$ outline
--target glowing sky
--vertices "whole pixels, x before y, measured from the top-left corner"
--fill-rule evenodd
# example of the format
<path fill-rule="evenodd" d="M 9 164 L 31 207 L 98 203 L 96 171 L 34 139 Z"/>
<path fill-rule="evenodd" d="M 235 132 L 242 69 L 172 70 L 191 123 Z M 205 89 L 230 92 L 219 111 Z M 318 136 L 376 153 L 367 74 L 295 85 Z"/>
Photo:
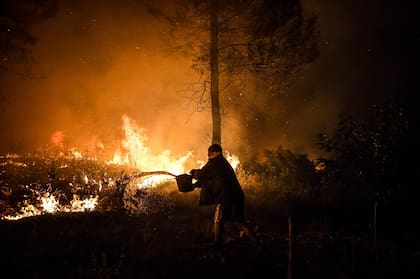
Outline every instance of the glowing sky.
<path fill-rule="evenodd" d="M 2 85 L 0 99 L 0 119 L 1 125 L 0 152 L 30 150 L 47 144 L 53 132 L 59 130 L 64 132 L 66 144 L 81 146 L 99 141 L 109 144 L 121 137 L 122 115 L 126 114 L 136 121 L 138 125 L 145 128 L 151 147 L 157 150 L 170 149 L 176 153 L 183 154 L 188 150 L 204 152 L 210 142 L 211 128 L 210 111 L 196 112 L 183 89 L 196 78 L 190 67 L 191 61 L 168 52 L 161 33 L 165 28 L 148 14 L 143 1 L 59 1 L 58 15 L 34 27 L 34 34 L 39 39 L 33 50 L 34 63 L 30 66 L 34 77 L 24 78 L 4 71 L 0 72 Z M 262 130 L 256 135 L 255 148 L 272 148 L 280 144 L 297 152 L 316 154 L 316 133 L 329 132 L 336 125 L 338 113 L 348 111 L 363 115 L 373 103 L 380 101 L 383 96 L 399 91 L 405 92 L 415 78 L 412 55 L 418 46 L 419 33 L 414 29 L 415 17 L 414 13 L 415 1 L 407 2 L 405 7 L 388 7 L 380 1 L 364 1 L 304 0 L 305 11 L 317 14 L 321 33 L 320 44 L 320 58 L 303 73 L 302 78 L 295 81 L 287 97 L 278 102 L 278 112 L 272 112 L 273 118 L 265 123 L 258 123 Z M 224 129 L 223 138 L 224 144 L 232 148 L 250 133 L 237 130 L 237 117 L 228 114 L 223 121 Z"/>

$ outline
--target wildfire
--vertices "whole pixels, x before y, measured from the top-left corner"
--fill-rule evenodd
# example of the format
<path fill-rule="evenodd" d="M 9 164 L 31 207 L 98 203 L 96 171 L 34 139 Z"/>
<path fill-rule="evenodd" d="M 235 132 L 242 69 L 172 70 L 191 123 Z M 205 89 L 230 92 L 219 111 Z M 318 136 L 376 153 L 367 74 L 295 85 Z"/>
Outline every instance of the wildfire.
<path fill-rule="evenodd" d="M 73 200 L 69 203 L 71 203 L 71 205 L 70 209 L 66 208 L 65 209 L 66 211 L 77 212 L 89 211 L 95 209 L 96 205 L 97 207 L 98 200 L 98 196 L 91 196 L 91 197 L 80 200 L 80 197 L 77 195 L 73 195 Z"/>
<path fill-rule="evenodd" d="M 70 151 L 74 158 L 77 159 L 82 159 L 83 157 L 83 156 L 82 152 L 79 151 L 75 148 L 71 148 Z"/>
<path fill-rule="evenodd" d="M 69 148 L 67 154 L 63 150 L 63 143 L 64 135 L 63 131 L 57 131 L 52 134 L 50 141 L 53 145 L 60 147 L 60 156 L 53 158 L 62 160 L 56 166 L 52 160 L 46 157 L 45 161 L 52 165 L 48 173 L 49 182 L 44 186 L 39 182 L 23 185 L 19 185 L 18 188 L 27 192 L 21 196 L 27 197 L 19 206 L 19 211 L 2 217 L 2 219 L 17 220 L 25 217 L 62 212 L 81 212 L 94 210 L 99 202 L 99 195 L 103 193 L 124 185 L 124 193 L 123 197 L 124 207 L 131 212 L 140 212 L 142 208 L 134 208 L 144 206 L 146 202 L 136 195 L 138 190 L 155 187 L 174 179 L 173 176 L 164 174 L 180 174 L 185 173 L 185 164 L 192 154 L 189 150 L 184 156 L 174 157 L 169 150 L 165 150 L 158 154 L 154 154 L 146 144 L 147 140 L 145 129 L 139 128 L 134 120 L 130 119 L 127 115 L 122 115 L 124 137 L 110 160 L 103 162 L 106 166 L 125 166 L 139 171 L 134 174 L 120 178 L 125 181 L 119 183 L 116 178 L 107 177 L 106 173 L 100 178 L 92 176 L 89 172 L 85 173 L 84 169 L 79 169 L 83 172 L 79 174 L 72 174 L 72 180 L 66 183 L 72 190 L 73 199 L 67 204 L 62 204 L 63 199 L 59 189 L 52 191 L 54 183 L 63 184 L 63 178 L 56 178 L 56 169 L 61 172 L 69 170 L 70 166 L 86 160 L 98 160 L 80 152 L 76 147 Z M 16 154 L 8 154 L 0 157 L 0 167 L 17 171 L 23 169 L 28 170 L 32 167 L 36 166 L 35 159 L 31 157 L 23 162 L 19 162 L 20 156 Z M 9 198 L 15 194 L 16 189 L 4 181 L 1 176 L 7 170 L 3 170 L 0 175 L 0 189 L 4 196 Z M 235 170 L 239 164 L 239 160 L 237 156 L 227 153 L 226 157 Z M 196 162 L 197 166 L 202 166 L 206 162 Z M 99 149 L 104 149 L 102 142 Z M 3 202 L 0 198 L 0 207 Z M 83 197 L 78 193 L 84 193 Z"/>
<path fill-rule="evenodd" d="M 240 163 L 239 158 L 235 155 L 228 153 L 227 152 L 226 157 L 227 161 L 229 162 L 234 170 L 236 170 L 236 169 Z"/>
<path fill-rule="evenodd" d="M 166 150 L 161 153 L 156 155 L 152 154 L 151 150 L 145 144 L 147 140 L 144 129 L 138 127 L 135 121 L 131 120 L 127 115 L 122 116 L 125 138 L 121 143 L 121 149 L 118 149 L 114 154 L 112 160 L 109 161 L 110 164 L 126 165 L 137 169 L 146 172 L 160 170 L 164 170 L 171 173 L 178 174 L 185 173 L 184 164 L 191 156 L 191 152 L 187 152 L 185 155 L 178 158 L 173 158 L 169 150 Z M 172 179 L 171 177 L 163 176 L 148 176 L 138 183 L 138 187 L 153 187 Z"/>
<path fill-rule="evenodd" d="M 40 215 L 47 213 L 70 212 L 82 212 L 89 211 L 93 210 L 96 206 L 98 201 L 98 196 L 90 197 L 82 200 L 75 194 L 73 199 L 70 203 L 70 205 L 61 205 L 54 195 L 48 195 L 40 198 L 41 202 L 40 208 L 32 204 L 26 204 L 20 208 L 20 213 L 16 215 L 8 215 L 3 217 L 2 219 L 11 220 L 18 220 L 27 217 L 35 216 Z"/>
<path fill-rule="evenodd" d="M 50 141 L 53 145 L 58 146 L 63 146 L 64 136 L 64 132 L 62 131 L 55 131 L 51 136 Z"/>

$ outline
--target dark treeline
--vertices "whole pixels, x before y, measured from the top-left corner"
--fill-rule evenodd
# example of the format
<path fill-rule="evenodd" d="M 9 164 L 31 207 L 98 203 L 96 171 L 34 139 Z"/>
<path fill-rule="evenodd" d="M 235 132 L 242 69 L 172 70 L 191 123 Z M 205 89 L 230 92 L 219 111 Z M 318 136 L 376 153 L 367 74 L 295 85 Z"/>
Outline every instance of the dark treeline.
<path fill-rule="evenodd" d="M 263 163 L 255 163 L 255 157 L 243 162 L 241 171 L 254 178 L 250 183 L 260 185 L 268 191 L 268 197 L 273 197 L 273 191 L 294 207 L 310 210 L 315 208 L 328 210 L 328 214 L 337 216 L 343 226 L 351 227 L 357 224 L 348 224 L 360 217 L 360 224 L 375 237 L 398 238 L 410 238 L 415 232 L 416 221 L 418 214 L 417 201 L 420 191 L 415 178 L 420 173 L 419 166 L 415 161 L 419 154 L 416 145 L 418 141 L 418 122 L 409 109 L 395 97 L 390 97 L 383 104 L 373 106 L 370 117 L 361 121 L 349 114 L 342 114 L 333 135 L 317 134 L 319 147 L 325 155 L 314 162 L 309 160 L 306 155 L 299 155 L 280 147 L 273 151 L 265 151 Z M 345 218 L 352 215 L 351 219 Z"/>

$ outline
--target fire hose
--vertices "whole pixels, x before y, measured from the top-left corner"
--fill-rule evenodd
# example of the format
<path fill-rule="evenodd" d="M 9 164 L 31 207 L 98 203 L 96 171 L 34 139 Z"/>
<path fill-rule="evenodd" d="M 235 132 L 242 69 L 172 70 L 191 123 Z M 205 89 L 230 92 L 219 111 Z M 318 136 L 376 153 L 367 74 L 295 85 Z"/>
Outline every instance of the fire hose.
<path fill-rule="evenodd" d="M 194 190 L 195 188 L 194 184 L 192 182 L 192 175 L 188 174 L 184 174 L 176 175 L 166 171 L 152 171 L 148 172 L 142 172 L 136 173 L 131 176 L 134 178 L 141 177 L 149 175 L 168 175 L 173 176 L 176 180 L 177 185 L 180 192 L 190 192 Z"/>

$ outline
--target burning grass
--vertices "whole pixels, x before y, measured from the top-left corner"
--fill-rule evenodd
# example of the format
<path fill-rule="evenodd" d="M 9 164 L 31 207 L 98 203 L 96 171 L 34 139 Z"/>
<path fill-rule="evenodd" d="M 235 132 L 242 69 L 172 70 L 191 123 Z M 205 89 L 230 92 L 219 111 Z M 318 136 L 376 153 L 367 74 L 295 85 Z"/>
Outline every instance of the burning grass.
<path fill-rule="evenodd" d="M 2 219 L 17 219 L 37 215 L 62 212 L 99 211 L 111 211 L 124 212 L 130 214 L 149 214 L 157 209 L 169 211 L 172 205 L 170 199 L 166 196 L 148 188 L 140 189 L 138 185 L 142 179 L 142 174 L 135 169 L 124 166 L 115 165 L 93 159 L 84 159 L 80 157 L 75 157 L 73 153 L 54 155 L 43 152 L 23 154 L 25 155 L 7 154 L 0 157 L 0 215 Z"/>

